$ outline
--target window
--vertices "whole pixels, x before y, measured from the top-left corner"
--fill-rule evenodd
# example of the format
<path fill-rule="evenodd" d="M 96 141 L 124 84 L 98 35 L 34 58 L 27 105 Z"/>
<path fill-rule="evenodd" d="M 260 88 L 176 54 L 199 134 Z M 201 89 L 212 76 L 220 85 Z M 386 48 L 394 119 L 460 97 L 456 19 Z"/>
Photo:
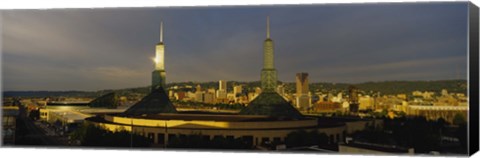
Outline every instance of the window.
<path fill-rule="evenodd" d="M 168 134 L 168 140 L 171 141 L 173 139 L 175 139 L 176 135 L 174 134 Z"/>
<path fill-rule="evenodd" d="M 184 134 L 180 134 L 179 137 L 181 139 L 186 139 L 187 137 L 188 136 Z"/>
<path fill-rule="evenodd" d="M 274 137 L 273 140 L 273 142 L 278 142 L 276 143 L 281 142 L 281 138 L 279 137 Z"/>
<path fill-rule="evenodd" d="M 250 146 L 253 146 L 253 136 L 242 136 L 242 140 L 247 144 Z"/>
<path fill-rule="evenodd" d="M 210 136 L 208 135 L 203 135 L 202 138 L 204 141 L 209 141 L 210 140 Z"/>
<path fill-rule="evenodd" d="M 261 143 L 263 144 L 265 144 L 269 143 L 269 138 L 267 137 L 262 137 L 261 141 L 262 139 Z"/>
<path fill-rule="evenodd" d="M 161 133 L 158 133 L 157 136 L 157 143 L 160 144 L 164 144 L 165 140 L 165 134 Z"/>
<path fill-rule="evenodd" d="M 155 137 L 154 133 L 148 133 L 147 137 L 150 141 L 152 144 L 154 141 L 154 137 Z"/>

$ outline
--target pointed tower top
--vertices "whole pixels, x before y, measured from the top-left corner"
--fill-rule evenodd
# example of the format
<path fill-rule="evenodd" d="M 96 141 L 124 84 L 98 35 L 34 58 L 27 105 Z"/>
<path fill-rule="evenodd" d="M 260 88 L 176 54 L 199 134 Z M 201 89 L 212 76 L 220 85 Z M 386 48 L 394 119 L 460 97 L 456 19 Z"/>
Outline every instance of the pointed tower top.
<path fill-rule="evenodd" d="M 160 42 L 163 43 L 163 21 L 161 21 L 160 26 Z"/>
<path fill-rule="evenodd" d="M 270 27 L 269 16 L 267 16 L 267 32 L 266 36 L 267 34 L 267 39 L 270 38 Z"/>

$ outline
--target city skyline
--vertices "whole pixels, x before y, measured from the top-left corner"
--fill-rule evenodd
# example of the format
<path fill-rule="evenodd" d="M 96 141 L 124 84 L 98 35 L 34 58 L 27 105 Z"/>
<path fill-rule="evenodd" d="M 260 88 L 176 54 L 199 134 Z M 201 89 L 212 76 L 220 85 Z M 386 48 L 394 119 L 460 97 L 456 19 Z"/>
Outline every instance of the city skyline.
<path fill-rule="evenodd" d="M 356 83 L 371 81 L 394 80 L 425 80 L 466 79 L 467 54 L 466 50 L 467 24 L 466 3 L 420 4 L 349 5 L 340 7 L 335 5 L 238 7 L 227 8 L 164 8 L 118 9 L 27 11 L 2 11 L 3 25 L 2 30 L 3 46 L 2 50 L 3 84 L 4 90 L 95 90 L 128 88 L 148 85 L 153 65 L 151 59 L 155 53 L 155 43 L 158 43 L 160 20 L 164 22 L 165 57 L 166 69 L 169 73 L 166 83 L 193 81 L 199 82 L 224 80 L 231 81 L 258 81 L 263 58 L 262 43 L 265 37 L 265 17 L 270 16 L 272 37 L 275 41 L 275 63 L 279 80 L 285 82 L 294 82 L 296 72 L 309 72 L 309 80 L 315 82 Z M 364 20 L 371 20 L 371 22 L 360 23 Z M 418 12 L 423 16 L 415 16 Z"/>

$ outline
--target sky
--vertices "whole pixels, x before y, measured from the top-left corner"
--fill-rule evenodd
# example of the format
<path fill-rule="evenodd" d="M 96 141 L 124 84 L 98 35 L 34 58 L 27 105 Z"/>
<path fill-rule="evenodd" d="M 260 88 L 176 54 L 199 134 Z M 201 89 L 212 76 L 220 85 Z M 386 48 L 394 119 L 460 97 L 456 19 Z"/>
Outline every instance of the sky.
<path fill-rule="evenodd" d="M 373 81 L 408 80 L 433 80 L 466 79 L 467 61 L 467 3 L 463 2 L 449 3 L 356 4 L 293 5 L 259 6 L 122 8 L 16 10 L 1 10 L 1 28 L 2 86 L 4 91 L 41 90 L 84 90 L 89 91 L 147 86 L 151 83 L 151 73 L 154 67 L 155 44 L 159 42 L 159 30 L 160 21 L 164 22 L 165 63 L 167 83 L 190 81 L 199 82 L 225 80 L 244 81 L 258 81 L 263 64 L 263 43 L 266 37 L 266 16 L 270 16 L 271 36 L 274 42 L 275 65 L 279 80 L 285 82 L 295 82 L 295 73 L 308 72 L 310 82 L 356 83 Z"/>

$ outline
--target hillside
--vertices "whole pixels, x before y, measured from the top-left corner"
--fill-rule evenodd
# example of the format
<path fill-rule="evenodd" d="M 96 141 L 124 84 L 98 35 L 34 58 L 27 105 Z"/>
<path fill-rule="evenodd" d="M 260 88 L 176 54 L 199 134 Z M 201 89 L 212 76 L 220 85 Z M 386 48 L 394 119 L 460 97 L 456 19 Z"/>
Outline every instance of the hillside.
<path fill-rule="evenodd" d="M 397 94 L 401 93 L 410 94 L 414 91 L 432 91 L 437 93 L 440 93 L 442 89 L 446 89 L 450 92 L 459 93 L 467 93 L 467 80 L 440 80 L 438 81 L 394 81 L 372 82 L 368 82 L 356 84 L 338 83 L 310 83 L 310 90 L 313 92 L 317 91 L 325 93 L 328 92 L 335 93 L 347 91 L 348 86 L 353 85 L 360 89 L 362 91 L 369 94 L 379 92 L 382 94 Z M 149 87 L 139 87 L 134 88 L 111 90 L 103 90 L 90 92 L 84 91 L 7 91 L 3 92 L 4 97 L 57 97 L 61 96 L 68 97 L 98 97 L 108 93 L 115 92 L 119 95 L 126 95 L 137 94 L 146 95 L 149 91 Z M 178 83 L 171 83 L 167 84 L 167 87 L 179 86 L 178 87 L 192 86 L 192 88 L 185 88 L 180 90 L 189 91 L 194 91 L 195 85 L 200 85 L 204 89 L 213 88 L 218 89 L 218 82 L 204 82 L 200 83 L 188 82 L 182 82 Z M 227 81 L 228 92 L 233 90 L 232 85 L 244 85 L 245 91 L 253 91 L 255 87 L 260 87 L 260 82 L 251 82 Z M 284 83 L 286 92 L 291 93 L 295 92 L 295 83 Z"/>

